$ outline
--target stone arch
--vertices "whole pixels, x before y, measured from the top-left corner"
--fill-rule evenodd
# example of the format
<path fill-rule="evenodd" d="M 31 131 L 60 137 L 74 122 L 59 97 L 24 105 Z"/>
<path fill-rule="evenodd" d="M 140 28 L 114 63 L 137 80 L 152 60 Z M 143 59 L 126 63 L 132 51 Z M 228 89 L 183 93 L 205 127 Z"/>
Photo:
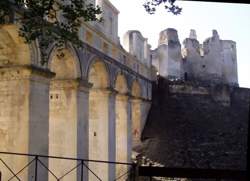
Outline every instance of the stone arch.
<path fill-rule="evenodd" d="M 109 160 L 109 99 L 110 93 L 108 89 L 109 85 L 110 75 L 106 65 L 104 62 L 98 59 L 94 59 L 90 64 L 88 70 L 88 75 L 87 75 L 89 83 L 91 83 L 92 87 L 89 91 L 89 159 L 102 160 Z M 109 180 L 108 177 L 109 167 L 107 164 L 93 163 L 89 163 L 89 167 L 103 180 Z M 89 180 L 96 180 L 95 176 L 89 171 Z"/>
<path fill-rule="evenodd" d="M 118 73 L 115 79 L 115 90 L 122 94 L 126 94 L 128 91 L 128 82 L 125 76 L 126 75 L 124 75 L 120 73 Z"/>
<path fill-rule="evenodd" d="M 131 92 L 132 96 L 137 97 L 137 98 L 141 97 L 141 93 L 142 91 L 141 86 L 138 80 L 134 80 L 132 84 Z"/>
<path fill-rule="evenodd" d="M 0 64 L 1 66 L 6 65 L 27 65 L 32 63 L 31 59 L 31 55 L 32 53 L 30 47 L 30 45 L 26 44 L 23 38 L 19 36 L 18 29 L 17 25 L 12 24 L 10 25 L 0 25 Z"/>
<path fill-rule="evenodd" d="M 132 84 L 131 93 L 133 97 L 132 102 L 132 145 L 133 147 L 140 143 L 140 138 L 142 130 L 141 129 L 141 116 L 141 109 L 142 103 L 141 98 L 140 100 L 142 90 L 141 89 L 140 83 L 136 80 L 134 80 L 134 82 Z"/>
<path fill-rule="evenodd" d="M 87 78 L 89 82 L 93 84 L 93 86 L 92 88 L 100 89 L 101 88 L 106 88 L 110 87 L 110 75 L 108 67 L 105 63 L 106 62 L 101 61 L 100 59 L 95 57 L 95 58 L 92 59 L 88 67 L 87 72 Z"/>
<path fill-rule="evenodd" d="M 62 51 L 63 55 L 64 56 L 60 56 L 60 55 L 55 47 L 51 54 L 48 62 L 48 66 L 51 71 L 55 73 L 56 73 L 55 78 L 56 79 L 74 79 L 81 78 L 81 71 L 80 62 L 76 52 L 71 49 L 67 48 Z"/>
<path fill-rule="evenodd" d="M 65 157 L 78 157 L 78 146 L 79 142 L 78 133 L 79 125 L 78 123 L 80 119 L 83 123 L 82 117 L 82 113 L 85 110 L 77 111 L 83 108 L 79 105 L 81 92 L 79 89 L 80 84 L 78 79 L 81 78 L 80 63 L 78 58 L 73 50 L 69 48 L 62 49 L 63 56 L 59 56 L 59 53 L 55 47 L 50 55 L 50 58 L 48 62 L 48 66 L 51 71 L 55 73 L 55 77 L 51 80 L 50 84 L 49 111 L 49 155 L 53 155 Z M 62 175 L 65 173 L 77 163 L 73 161 L 67 163 L 60 160 L 50 159 L 49 164 L 50 170 L 54 171 L 57 175 Z M 64 178 L 66 180 L 77 180 L 77 171 L 72 171 L 72 173 Z M 53 180 L 53 176 L 49 174 L 49 180 Z M 84 134 L 84 130 L 81 130 L 82 138 Z"/>

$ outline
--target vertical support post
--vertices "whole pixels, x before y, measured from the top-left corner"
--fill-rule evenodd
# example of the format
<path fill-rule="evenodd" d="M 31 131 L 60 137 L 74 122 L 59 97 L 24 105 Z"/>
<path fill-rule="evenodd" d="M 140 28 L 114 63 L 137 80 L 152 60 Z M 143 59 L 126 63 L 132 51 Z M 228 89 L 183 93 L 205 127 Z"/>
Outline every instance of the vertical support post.
<path fill-rule="evenodd" d="M 34 181 L 35 181 L 39 180 L 36 178 L 38 178 L 37 173 L 38 175 L 38 156 L 35 156 L 35 177 Z"/>
<path fill-rule="evenodd" d="M 154 180 L 151 178 L 153 178 L 150 174 L 150 181 Z M 152 167 L 152 163 L 150 163 L 149 166 Z"/>
<path fill-rule="evenodd" d="M 246 178 L 247 176 L 246 180 L 250 180 L 250 106 L 249 104 L 249 108 L 248 123 L 248 130 L 247 135 L 248 133 L 248 137 L 247 141 L 248 139 L 247 144 L 247 162 L 246 175 L 247 173 Z"/>
<path fill-rule="evenodd" d="M 137 167 L 136 163 L 133 163 L 132 168 L 132 181 L 136 181 L 137 173 Z"/>
<path fill-rule="evenodd" d="M 80 181 L 83 181 L 83 168 L 84 162 L 85 161 L 81 160 L 81 177 Z"/>

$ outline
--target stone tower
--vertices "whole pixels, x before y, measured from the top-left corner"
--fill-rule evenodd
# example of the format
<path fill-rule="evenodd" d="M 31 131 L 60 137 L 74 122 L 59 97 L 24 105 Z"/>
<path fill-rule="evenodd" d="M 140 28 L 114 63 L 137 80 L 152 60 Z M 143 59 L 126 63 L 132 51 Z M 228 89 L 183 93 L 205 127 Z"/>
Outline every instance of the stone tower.
<path fill-rule="evenodd" d="M 153 51 L 152 52 L 152 59 L 153 64 L 157 67 L 159 74 L 167 78 L 175 78 L 179 79 L 181 76 L 181 62 L 182 58 L 181 53 L 181 45 L 179 41 L 178 35 L 176 30 L 172 28 L 170 28 L 163 30 L 160 34 L 158 48 Z"/>

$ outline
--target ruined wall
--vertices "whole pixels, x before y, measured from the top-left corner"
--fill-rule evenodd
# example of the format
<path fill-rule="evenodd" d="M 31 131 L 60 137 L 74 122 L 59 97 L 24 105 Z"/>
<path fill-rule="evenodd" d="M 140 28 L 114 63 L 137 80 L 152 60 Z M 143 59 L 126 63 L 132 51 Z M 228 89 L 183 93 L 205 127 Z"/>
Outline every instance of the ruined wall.
<path fill-rule="evenodd" d="M 149 67 L 151 66 L 150 49 L 151 46 L 149 45 L 147 41 L 148 41 L 146 37 L 145 39 L 140 32 L 135 30 L 131 30 L 131 31 L 126 32 L 123 38 L 123 45 L 125 49 L 126 50 L 142 63 Z"/>
<path fill-rule="evenodd" d="M 103 18 L 103 22 L 94 25 L 98 28 L 100 28 L 100 31 L 104 33 L 109 39 L 116 43 L 120 42 L 119 41 L 118 36 L 118 17 L 119 11 L 113 6 L 109 0 L 96 0 L 96 4 L 100 6 L 102 10 L 102 14 L 101 17 Z"/>
<path fill-rule="evenodd" d="M 153 56 L 155 56 L 154 57 L 153 64 L 157 64 L 159 69 L 158 71 L 161 76 L 172 78 L 180 78 L 181 76 L 181 63 L 182 59 L 181 52 L 181 46 L 179 41 L 177 32 L 175 29 L 169 28 L 160 32 L 159 45 Z M 154 63 L 155 61 L 159 61 L 156 63 Z"/>
<path fill-rule="evenodd" d="M 212 37 L 208 38 L 201 44 L 198 42 L 195 30 L 191 30 L 189 38 L 186 38 L 183 42 L 183 47 L 181 51 L 180 48 L 177 31 L 171 28 L 168 28 L 160 33 L 159 44 L 158 48 L 152 51 L 151 52 L 153 64 L 158 70 L 159 74 L 167 78 L 168 77 L 174 76 L 178 78 L 190 80 L 196 80 L 209 82 L 222 83 L 238 86 L 237 64 L 236 49 L 236 42 L 229 40 L 221 40 L 216 30 L 212 30 Z"/>

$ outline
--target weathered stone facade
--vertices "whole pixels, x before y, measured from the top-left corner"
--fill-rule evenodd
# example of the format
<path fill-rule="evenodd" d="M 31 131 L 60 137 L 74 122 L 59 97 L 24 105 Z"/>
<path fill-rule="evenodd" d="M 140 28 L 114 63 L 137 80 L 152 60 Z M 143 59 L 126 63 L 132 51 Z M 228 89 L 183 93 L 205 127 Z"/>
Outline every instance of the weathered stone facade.
<path fill-rule="evenodd" d="M 41 64 L 40 57 L 39 42 L 35 42 L 30 45 L 24 43 L 23 39 L 18 36 L 18 26 L 14 24 L 0 25 L 0 87 L 1 91 L 0 100 L 0 151 L 37 154 L 118 162 L 131 162 L 133 143 L 139 140 L 141 132 L 145 123 L 147 113 L 150 107 L 152 83 L 156 77 L 150 62 L 149 48 L 143 57 L 135 57 L 120 46 L 118 35 L 118 10 L 107 0 L 101 0 L 96 2 L 103 10 L 104 23 L 92 22 L 82 24 L 79 34 L 84 43 L 84 48 L 80 50 L 68 44 L 65 48 L 63 57 L 57 56 L 57 50 L 52 45 L 48 48 L 49 58 L 46 65 Z M 124 173 L 130 168 L 116 165 L 89 163 L 89 167 L 103 180 L 113 180 Z M 60 160 L 50 159 L 44 162 L 57 175 L 62 175 L 74 166 L 77 162 L 67 162 Z M 6 156 L 0 155 L 16 172 L 30 161 L 24 157 Z M 20 175 L 21 180 L 33 180 L 32 166 Z M 11 177 L 11 173 L 0 163 L 3 180 Z M 40 168 L 43 180 L 54 180 L 53 176 Z M 79 176 L 76 170 L 62 180 L 77 180 Z M 85 169 L 85 180 L 95 180 L 94 175 Z"/>
<path fill-rule="evenodd" d="M 171 28 L 160 32 L 159 47 L 152 51 L 147 39 L 138 31 L 132 30 L 127 32 L 123 38 L 124 43 L 122 47 L 118 35 L 118 17 L 119 11 L 107 0 L 99 0 L 95 2 L 102 7 L 104 20 L 101 24 L 97 22 L 83 23 L 78 34 L 83 43 L 84 49 L 79 49 L 69 44 L 65 48 L 63 57 L 57 56 L 57 50 L 52 44 L 47 50 L 49 57 L 45 65 L 41 64 L 41 54 L 38 40 L 28 46 L 18 34 L 18 25 L 14 24 L 0 25 L 0 147 L 0 151 L 39 154 L 63 157 L 68 157 L 117 162 L 129 162 L 139 153 L 147 153 L 149 157 L 162 159 L 165 165 L 172 165 L 171 158 L 163 158 L 148 148 L 146 137 L 155 133 L 167 139 L 173 139 L 177 142 L 168 143 L 167 151 L 171 157 L 184 156 L 188 153 L 172 153 L 182 140 L 182 130 L 180 126 L 185 127 L 187 123 L 181 123 L 187 119 L 171 117 L 171 112 L 180 115 L 178 106 L 188 107 L 189 101 L 203 105 L 199 108 L 206 113 L 211 114 L 205 109 L 211 107 L 212 100 L 225 107 L 232 117 L 219 124 L 226 124 L 238 115 L 228 106 L 240 106 L 236 110 L 245 115 L 247 91 L 232 86 L 238 85 L 237 75 L 236 46 L 235 42 L 231 41 L 220 40 L 216 31 L 213 32 L 213 37 L 205 41 L 202 48 L 196 38 L 195 32 L 192 30 L 190 37 L 184 41 L 183 51 L 179 42 L 177 31 Z M 154 99 L 157 103 L 151 108 L 153 83 L 157 81 L 155 67 L 164 78 L 185 79 L 194 81 L 224 83 L 222 87 L 211 89 L 203 85 L 183 84 L 174 84 L 167 88 L 165 93 Z M 93 163 L 87 165 L 103 180 L 113 180 L 130 169 L 126 166 Z M 74 162 L 67 162 L 53 159 L 43 160 L 47 167 L 57 175 L 62 175 L 77 164 Z M 19 170 L 30 161 L 28 158 L 2 155 L 0 157 L 15 170 Z M 34 164 L 28 169 L 22 172 L 20 179 L 31 181 L 34 176 Z M 174 129 L 166 134 L 154 124 L 161 124 L 161 128 L 170 127 L 167 122 L 160 122 L 166 115 Z M 39 174 L 45 181 L 54 179 L 52 175 L 39 167 Z M 207 123 L 197 121 L 197 127 L 186 129 L 185 136 L 193 129 L 205 128 L 208 121 L 212 121 L 207 117 Z M 79 173 L 75 169 L 70 175 L 61 180 L 79 180 Z M 196 149 L 200 143 L 196 136 L 190 133 L 192 137 L 190 149 Z M 3 180 L 11 177 L 11 173 L 0 163 Z M 243 117 L 233 124 L 246 132 Z M 93 174 L 85 169 L 84 174 L 84 180 L 96 180 Z M 196 150 L 194 158 L 210 145 L 210 139 L 203 144 L 201 150 Z M 179 166 L 185 161 L 184 166 L 189 166 L 192 160 L 174 160 L 174 164 Z M 187 109 L 187 115 L 192 123 L 195 110 Z M 236 145 L 232 146 L 233 151 L 245 144 L 244 138 Z M 158 148 L 158 141 L 150 140 L 151 149 Z M 164 97 L 166 92 L 170 93 L 173 97 Z M 167 115 L 162 114 L 163 105 L 167 105 L 164 109 Z M 218 154 L 212 150 L 207 154 Z M 213 92 L 213 100 L 208 96 Z M 237 158 L 241 161 L 241 157 L 236 153 Z M 229 124 L 229 130 L 234 127 Z M 188 95 L 188 102 L 184 97 Z M 201 165 L 206 161 L 201 160 Z M 94 4 L 94 0 L 88 0 Z M 160 117 L 154 116 L 159 113 Z"/>
<path fill-rule="evenodd" d="M 191 30 L 189 38 L 186 38 L 183 42 L 183 47 L 182 49 L 178 37 L 177 30 L 172 28 L 168 28 L 160 33 L 159 42 L 158 48 L 157 48 L 151 52 L 153 58 L 152 62 L 158 71 L 161 76 L 168 78 L 181 79 L 196 80 L 200 81 L 211 82 L 224 83 L 238 86 L 237 62 L 236 51 L 236 42 L 229 40 L 221 40 L 216 30 L 213 30 L 212 37 L 208 38 L 201 45 L 197 39 L 195 30 Z"/>

